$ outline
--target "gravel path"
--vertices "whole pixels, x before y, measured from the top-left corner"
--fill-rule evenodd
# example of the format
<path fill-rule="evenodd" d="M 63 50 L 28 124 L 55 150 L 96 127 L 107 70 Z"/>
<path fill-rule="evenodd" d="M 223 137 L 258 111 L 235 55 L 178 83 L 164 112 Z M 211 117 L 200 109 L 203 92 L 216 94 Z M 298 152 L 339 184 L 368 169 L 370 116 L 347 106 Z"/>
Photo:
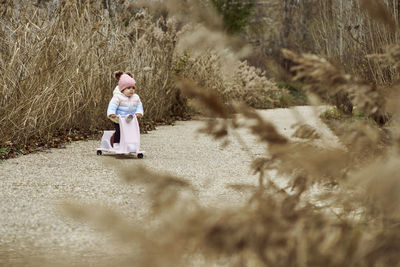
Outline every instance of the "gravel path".
<path fill-rule="evenodd" d="M 117 158 L 113 155 L 96 156 L 96 149 L 100 142 L 96 140 L 75 142 L 62 149 L 55 149 L 8 160 L 0 164 L 0 265 L 24 265 L 23 255 L 50 258 L 56 255 L 59 260 L 64 257 L 70 261 L 78 261 L 111 257 L 117 253 L 110 236 L 94 229 L 90 225 L 76 221 L 65 215 L 60 208 L 66 201 L 77 201 L 83 204 L 97 204 L 113 208 L 129 217 L 140 221 L 146 213 L 148 205 L 145 198 L 145 189 L 141 186 L 125 184 L 117 174 L 116 166 L 124 165 L 131 166 L 141 164 L 154 171 L 165 172 L 185 178 L 191 182 L 197 190 L 197 196 L 204 205 L 234 205 L 243 201 L 246 197 L 226 185 L 238 183 L 257 184 L 257 178 L 251 174 L 249 167 L 250 159 L 235 140 L 226 148 L 209 137 L 196 132 L 204 124 L 200 119 L 186 122 L 177 122 L 175 126 L 161 126 L 156 130 L 142 136 L 142 147 L 146 152 L 144 159 L 126 158 Z M 291 110 L 285 109 L 264 110 L 260 112 L 265 118 L 274 122 L 281 133 L 291 136 L 295 130 L 291 126 L 297 122 L 304 122 L 317 129 L 322 136 L 320 142 L 324 145 L 338 145 L 337 139 L 319 119 L 318 114 L 325 108 L 297 107 Z M 256 143 L 255 138 L 244 131 L 240 133 L 254 155 L 262 155 L 264 148 Z"/>

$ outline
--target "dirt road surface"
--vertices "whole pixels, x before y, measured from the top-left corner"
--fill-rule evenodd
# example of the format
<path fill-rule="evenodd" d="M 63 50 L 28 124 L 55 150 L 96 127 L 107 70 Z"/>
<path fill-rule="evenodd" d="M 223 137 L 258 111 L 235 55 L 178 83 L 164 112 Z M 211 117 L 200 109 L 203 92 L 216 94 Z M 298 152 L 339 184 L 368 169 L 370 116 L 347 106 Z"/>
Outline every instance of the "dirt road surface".
<path fill-rule="evenodd" d="M 32 265 L 32 258 L 41 257 L 52 260 L 57 259 L 62 263 L 69 265 L 81 262 L 91 263 L 103 259 L 109 259 L 125 251 L 116 251 L 111 235 L 94 229 L 91 225 L 71 218 L 61 211 L 64 203 L 70 201 L 84 205 L 95 204 L 111 208 L 135 220 L 140 220 L 148 211 L 148 204 L 145 195 L 145 187 L 124 183 L 118 175 L 118 169 L 121 165 L 131 167 L 141 164 L 153 171 L 169 173 L 189 180 L 196 188 L 199 200 L 205 205 L 235 205 L 247 200 L 245 196 L 232 189 L 227 185 L 238 183 L 257 185 L 257 177 L 251 174 L 249 166 L 251 159 L 236 140 L 231 137 L 231 144 L 225 148 L 218 142 L 207 136 L 198 133 L 198 129 L 204 125 L 204 119 L 177 123 L 173 126 L 161 126 L 155 131 L 142 135 L 142 147 L 146 152 L 144 159 L 128 158 L 117 158 L 113 155 L 96 156 L 96 149 L 99 145 L 99 140 L 75 142 L 62 149 L 55 149 L 8 160 L 0 163 L 0 265 L 8 266 Z M 306 123 L 316 129 L 323 137 L 318 141 L 327 146 L 334 146 L 338 144 L 338 140 L 318 117 L 325 107 L 297 107 L 292 109 L 279 109 L 259 111 L 267 120 L 274 122 L 281 133 L 289 137 L 296 131 L 291 126 L 299 122 Z M 265 148 L 256 142 L 254 137 L 244 131 L 240 131 L 241 136 L 255 156 L 263 155 Z"/>

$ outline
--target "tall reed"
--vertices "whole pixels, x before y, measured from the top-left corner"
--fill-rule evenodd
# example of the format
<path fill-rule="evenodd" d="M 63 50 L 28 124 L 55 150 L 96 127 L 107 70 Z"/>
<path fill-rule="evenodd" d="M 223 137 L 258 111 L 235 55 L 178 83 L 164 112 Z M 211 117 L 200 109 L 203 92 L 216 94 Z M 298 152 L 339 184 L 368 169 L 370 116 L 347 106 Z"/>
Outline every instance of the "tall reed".
<path fill-rule="evenodd" d="M 179 92 L 172 77 L 179 72 L 200 83 L 206 82 L 227 98 L 246 102 L 256 107 L 272 107 L 280 103 L 281 92 L 257 70 L 240 61 L 239 53 L 226 53 L 225 48 L 232 40 L 215 34 L 213 38 L 208 38 L 208 34 L 213 34 L 213 26 L 221 30 L 222 24 L 211 8 L 207 14 L 193 7 L 210 8 L 204 3 L 181 6 L 197 13 L 191 19 L 197 22 L 207 17 L 207 26 L 202 28 L 204 42 L 195 42 L 190 27 L 181 27 L 187 13 L 181 12 L 173 0 L 164 9 L 160 3 L 156 9 L 146 1 L 143 6 L 135 6 L 135 3 L 110 3 L 109 7 L 114 6 L 110 11 L 104 8 L 104 3 L 80 0 L 74 0 L 36 5 L 15 1 L 11 1 L 2 6 L 2 22 L 0 26 L 0 33 L 2 40 L 0 58 L 1 75 L 0 94 L 0 133 L 3 143 L 23 144 L 34 138 L 47 140 L 57 133 L 73 129 L 87 130 L 108 128 L 111 124 L 104 116 L 113 88 L 117 84 L 112 75 L 116 70 L 131 71 L 138 83 L 137 92 L 141 97 L 145 108 L 144 120 L 159 121 L 175 115 L 181 116 L 187 111 L 186 102 Z M 225 59 L 234 54 L 228 71 L 225 64 L 218 63 L 215 59 L 221 57 Z M 189 56 L 187 61 L 184 54 L 194 45 L 198 53 Z M 199 74 L 206 73 L 213 68 L 214 79 Z M 174 13 L 176 18 L 169 17 L 168 12 Z M 240 54 L 245 54 L 245 48 Z"/>
<path fill-rule="evenodd" d="M 38 7 L 29 2 L 16 9 L 11 4 L 6 5 L 0 28 L 2 39 L 0 58 L 1 75 L 0 100 L 1 110 L 0 129 L 3 142 L 25 143 L 31 138 L 48 138 L 56 132 L 75 128 L 82 129 L 105 129 L 111 126 L 105 115 L 106 108 L 116 82 L 112 76 L 115 70 L 131 71 L 139 83 L 137 92 L 142 98 L 147 119 L 157 121 L 184 110 L 172 109 L 179 98 L 176 97 L 177 91 L 172 82 L 172 59 L 175 47 L 176 29 L 174 22 L 167 22 L 165 30 L 148 16 L 137 16 L 127 11 L 128 19 L 125 23 L 113 23 L 99 3 L 75 0 L 76 1 L 59 1 L 59 5 L 53 9 Z M 114 19 L 122 20 L 122 16 Z"/>
<path fill-rule="evenodd" d="M 347 73 L 359 76 L 378 85 L 388 86 L 398 78 L 398 70 L 391 66 L 384 66 L 377 64 L 365 57 L 370 54 L 382 53 L 386 46 L 399 42 L 399 5 L 397 1 L 379 0 L 375 1 L 369 0 L 329 0 L 325 1 L 311 0 L 273 0 L 271 1 L 258 1 L 256 9 L 252 17 L 253 22 L 247 30 L 246 37 L 262 51 L 263 56 L 276 60 L 279 64 L 288 70 L 289 66 L 280 52 L 281 47 L 300 53 L 311 53 L 321 55 L 343 66 Z M 267 68 L 279 79 L 286 78 L 279 72 L 267 65 Z"/>

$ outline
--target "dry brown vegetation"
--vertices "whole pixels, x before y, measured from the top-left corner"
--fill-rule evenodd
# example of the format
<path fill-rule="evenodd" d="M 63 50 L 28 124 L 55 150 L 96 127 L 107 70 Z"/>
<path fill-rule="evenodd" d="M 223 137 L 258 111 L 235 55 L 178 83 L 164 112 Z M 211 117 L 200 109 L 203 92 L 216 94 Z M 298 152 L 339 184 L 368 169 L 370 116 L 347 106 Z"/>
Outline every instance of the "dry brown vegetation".
<path fill-rule="evenodd" d="M 58 131 L 74 129 L 98 129 L 111 127 L 104 114 L 116 82 L 112 75 L 115 70 L 131 70 L 138 81 L 138 92 L 142 97 L 149 120 L 160 120 L 172 115 L 182 115 L 172 110 L 177 91 L 171 84 L 171 66 L 176 30 L 172 23 L 165 32 L 147 17 L 132 20 L 127 27 L 112 23 L 98 4 L 84 1 L 60 1 L 59 6 L 54 8 L 53 12 L 49 9 L 39 8 L 29 3 L 18 8 L 10 4 L 2 5 L 2 22 L 1 26 L 2 44 L 0 65 L 2 70 L 1 89 L 1 128 L 2 144 L 9 142 L 24 144 L 30 139 L 42 138 L 46 140 Z"/>
<path fill-rule="evenodd" d="M 232 266 L 400 266 L 400 235 L 399 160 L 400 138 L 397 118 L 399 114 L 398 99 L 390 96 L 398 96 L 398 84 L 394 84 L 384 93 L 375 84 L 342 71 L 322 57 L 308 54 L 302 55 L 286 50 L 282 53 L 290 63 L 294 77 L 310 85 L 308 89 L 314 103 L 320 103 L 328 95 L 331 99 L 343 93 L 357 109 L 372 117 L 387 116 L 392 133 L 390 145 L 382 146 L 380 127 L 371 127 L 366 123 L 355 124 L 341 135 L 342 143 L 346 145 L 345 149 L 329 149 L 314 146 L 311 142 L 297 143 L 280 134 L 270 122 L 266 121 L 253 109 L 237 104 L 228 106 L 227 102 L 238 99 L 250 102 L 239 84 L 255 81 L 254 90 L 266 90 L 267 97 L 273 99 L 276 87 L 244 63 L 238 63 L 235 76 L 216 75 L 215 71 L 223 71 L 221 64 L 231 65 L 232 60 L 241 57 L 232 49 L 226 54 L 218 50 L 202 55 L 214 42 L 222 42 L 224 48 L 228 41 L 216 22 L 211 26 L 205 22 L 199 33 L 200 38 L 205 32 L 218 36 L 206 41 L 198 47 L 194 44 L 185 44 L 190 54 L 180 54 L 175 65 L 179 70 L 173 81 L 176 87 L 189 97 L 198 99 L 218 120 L 211 120 L 205 131 L 220 140 L 239 127 L 249 129 L 268 148 L 263 156 L 252 159 L 252 168 L 259 177 L 259 185 L 255 187 L 236 185 L 239 190 L 251 190 L 251 199 L 236 209 L 217 209 L 203 206 L 190 196 L 193 189 L 189 183 L 178 177 L 162 176 L 145 169 L 125 170 L 122 175 L 127 182 L 148 185 L 149 200 L 153 203 L 149 221 L 158 218 L 160 222 L 153 226 L 144 226 L 132 223 L 114 213 L 69 205 L 68 210 L 71 215 L 110 228 L 121 241 L 122 245 L 140 249 L 140 253 L 134 253 L 123 264 L 142 266 L 189 266 L 192 254 L 199 254 L 212 261 L 221 257 L 228 257 Z M 101 60 L 92 63 L 80 80 L 60 80 L 59 84 L 66 84 L 66 91 L 73 84 L 81 84 L 92 70 L 104 65 L 111 69 L 116 66 L 120 69 L 137 67 L 128 65 L 114 65 L 111 62 L 121 62 L 121 58 L 110 51 L 108 55 L 100 49 Z M 380 24 L 381 14 L 376 12 L 387 6 L 376 6 L 362 0 L 364 10 L 373 17 L 364 24 L 371 29 L 385 26 Z M 28 94 L 31 83 L 54 91 L 49 99 L 57 99 L 55 83 L 43 86 L 35 75 L 28 75 L 30 83 L 26 83 L 25 91 L 15 90 L 5 97 L 16 102 L 12 96 Z M 140 28 L 133 28 L 134 43 L 143 49 L 165 49 L 158 46 L 156 39 L 153 46 L 143 46 L 154 39 L 145 33 L 140 37 Z M 186 7 L 187 1 L 167 1 L 166 11 L 179 15 L 179 20 L 191 20 L 179 7 Z M 270 176 L 270 170 L 290 179 L 290 188 L 280 188 Z M 142 60 L 157 75 L 170 75 L 169 69 L 158 69 L 155 61 Z M 394 52 L 397 48 L 375 58 L 390 58 L 395 66 L 399 64 Z M 21 73 L 26 73 L 23 67 L 8 68 L 4 80 L 8 81 L 17 68 Z M 73 108 L 74 101 L 51 106 L 50 113 L 57 107 Z M 240 124 L 231 116 L 232 111 L 245 118 L 248 123 Z M 27 61 L 20 59 L 19 63 L 32 62 L 38 54 L 30 54 L 26 51 Z M 310 192 L 314 185 L 326 189 L 311 197 Z M 146 84 L 147 78 L 145 73 L 137 75 L 140 84 Z M 64 54 L 55 50 L 56 62 L 62 62 Z M 20 46 L 16 45 L 9 58 L 22 48 L 24 43 L 21 38 Z M 69 113 L 78 124 L 85 122 L 73 112 Z M 98 118 L 105 107 L 105 100 L 99 104 Z M 41 109 L 36 123 L 44 119 L 46 114 Z M 83 114 L 93 120 L 93 114 L 84 109 Z M 113 82 L 109 81 L 105 89 L 108 95 Z M 195 12 L 196 23 L 201 22 L 202 16 Z M 56 76 L 48 74 L 46 81 L 52 82 Z M 155 27 L 153 31 L 163 36 L 162 29 Z M 72 90 L 71 94 L 81 91 L 84 96 L 90 91 Z M 140 46 L 140 38 L 151 38 Z M 72 41 L 63 40 L 73 48 L 76 44 Z M 120 40 L 114 45 L 118 47 L 125 42 Z M 144 50 L 154 56 L 159 52 Z M 195 30 L 187 32 L 192 37 L 196 34 Z M 63 24 L 76 22 L 66 19 Z M 161 83 L 171 80 L 158 78 Z M 398 23 L 396 19 L 383 22 Z M 86 53 L 96 53 L 92 50 L 85 49 Z M 39 57 L 46 58 L 45 50 Z M 361 62 L 351 61 L 356 67 Z M 15 59 L 6 62 L 17 64 Z M 110 62 L 114 55 L 118 60 Z M 29 121 L 26 117 L 19 122 Z M 382 72 L 380 83 L 384 81 Z M 72 74 L 73 70 L 63 72 Z M 87 18 L 84 12 L 82 19 Z M 68 119 L 61 122 L 67 124 Z M 42 24 L 35 23 L 40 28 Z"/>
<path fill-rule="evenodd" d="M 389 66 L 381 65 L 365 57 L 370 54 L 382 53 L 386 47 L 399 41 L 399 31 L 398 24 L 400 16 L 400 6 L 398 1 L 376 0 L 329 0 L 325 1 L 311 0 L 281 0 L 283 1 L 273 0 L 271 1 L 259 1 L 259 6 L 253 20 L 257 21 L 255 29 L 249 28 L 249 39 L 260 47 L 263 56 L 267 58 L 276 58 L 283 67 L 288 67 L 280 52 L 280 48 L 287 48 L 296 52 L 317 54 L 342 65 L 347 73 L 354 74 L 374 84 L 388 85 L 397 79 L 397 71 L 393 65 Z"/>
<path fill-rule="evenodd" d="M 190 44 L 178 49 L 178 43 L 184 43 L 185 31 L 177 20 L 165 14 L 165 8 L 142 10 L 128 3 L 120 4 L 114 12 L 108 12 L 103 7 L 102 1 L 57 1 L 58 6 L 46 1 L 39 5 L 17 1 L 8 1 L 0 8 L 1 18 L 0 33 L 2 41 L 0 55 L 1 80 L 0 95 L 0 125 L 1 147 L 18 144 L 22 146 L 32 141 L 46 143 L 59 133 L 76 129 L 86 131 L 111 128 L 110 124 L 104 114 L 116 82 L 112 76 L 115 70 L 127 70 L 133 73 L 138 83 L 137 93 L 141 96 L 146 112 L 145 121 L 152 122 L 163 121 L 176 116 L 183 117 L 187 110 L 186 101 L 181 97 L 172 77 L 178 70 L 189 72 L 192 65 L 181 64 L 184 50 L 190 48 Z M 213 79 L 200 76 L 191 78 L 201 83 L 205 80 L 226 94 L 239 91 L 238 99 L 242 98 L 256 106 L 262 105 L 258 92 L 277 91 L 273 84 L 264 78 L 260 72 L 235 59 L 231 61 L 238 65 L 234 70 L 237 83 L 234 88 L 230 88 L 228 79 L 216 66 Z M 213 53 L 203 50 L 198 57 L 206 58 L 203 65 L 197 65 L 198 72 L 208 72 L 206 68 L 215 62 L 207 55 Z M 243 87 L 248 74 L 252 81 L 250 86 Z M 272 107 L 274 103 L 268 102 L 264 107 Z M 156 11 L 154 17 L 149 11 Z M 257 92 L 251 89 L 257 86 Z"/>
<path fill-rule="evenodd" d="M 186 68 L 179 72 L 179 76 L 197 82 L 199 86 L 210 89 L 218 93 L 221 98 L 226 103 L 234 101 L 243 102 L 255 108 L 270 108 L 287 105 L 290 103 L 285 103 L 283 98 L 289 95 L 287 91 L 278 88 L 274 83 L 267 79 L 261 70 L 247 64 L 247 62 L 239 62 L 234 66 L 230 66 L 228 70 L 224 69 L 224 58 L 210 50 L 209 53 L 196 56 L 182 58 L 182 64 Z"/>

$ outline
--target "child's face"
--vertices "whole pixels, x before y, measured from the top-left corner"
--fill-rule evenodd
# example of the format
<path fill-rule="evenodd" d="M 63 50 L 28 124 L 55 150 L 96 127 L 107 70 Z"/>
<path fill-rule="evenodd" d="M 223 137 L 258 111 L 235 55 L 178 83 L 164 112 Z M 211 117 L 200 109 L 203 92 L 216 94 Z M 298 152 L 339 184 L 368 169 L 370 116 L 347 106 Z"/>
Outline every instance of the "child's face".
<path fill-rule="evenodd" d="M 131 86 L 133 87 L 129 87 L 123 90 L 122 92 L 125 96 L 130 97 L 135 93 L 135 87 Z"/>

